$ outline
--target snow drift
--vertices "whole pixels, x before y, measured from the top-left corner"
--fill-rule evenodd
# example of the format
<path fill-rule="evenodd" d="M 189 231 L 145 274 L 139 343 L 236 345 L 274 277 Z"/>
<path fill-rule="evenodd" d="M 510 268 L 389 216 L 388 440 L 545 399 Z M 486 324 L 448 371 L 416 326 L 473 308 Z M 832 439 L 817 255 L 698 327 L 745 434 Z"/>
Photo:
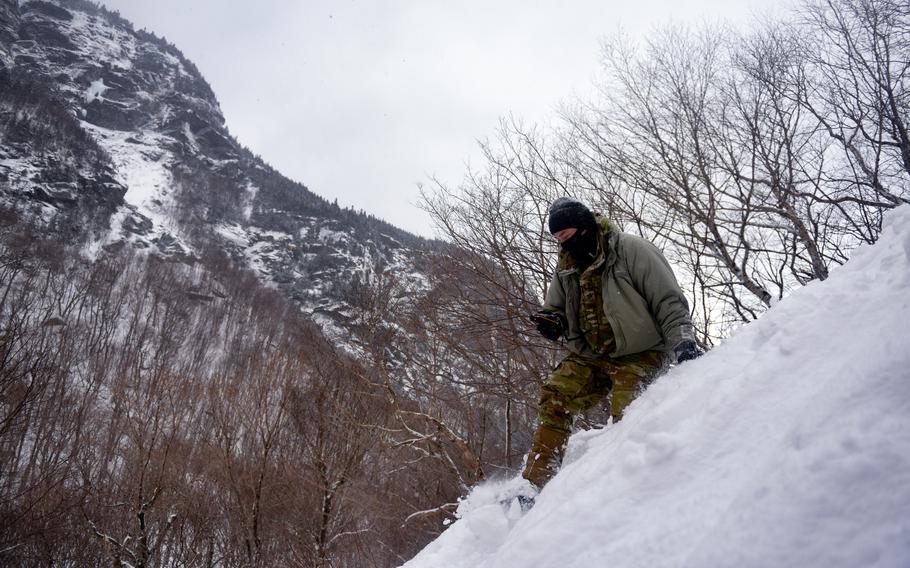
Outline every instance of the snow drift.
<path fill-rule="evenodd" d="M 619 567 L 910 566 L 910 205 L 891 211 L 878 244 L 858 249 L 847 265 L 835 271 L 828 280 L 803 287 L 701 359 L 685 363 L 659 380 L 631 406 L 622 422 L 604 429 L 576 434 L 570 441 L 565 465 L 526 515 L 496 503 L 496 496 L 516 481 L 488 482 L 476 488 L 459 506 L 460 519 L 409 563 L 407 568 Z"/>

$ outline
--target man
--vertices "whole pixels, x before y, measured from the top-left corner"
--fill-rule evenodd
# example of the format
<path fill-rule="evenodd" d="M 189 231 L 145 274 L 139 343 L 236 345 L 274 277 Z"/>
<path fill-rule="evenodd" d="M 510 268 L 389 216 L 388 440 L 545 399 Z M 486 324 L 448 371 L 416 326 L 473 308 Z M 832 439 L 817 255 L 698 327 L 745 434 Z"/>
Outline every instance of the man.
<path fill-rule="evenodd" d="M 533 317 L 542 336 L 555 341 L 565 338 L 569 352 L 543 386 L 539 406 L 539 423 L 523 476 L 539 489 L 546 484 L 560 466 L 575 414 L 588 410 L 611 394 L 610 412 L 614 421 L 620 420 L 624 410 L 670 361 L 673 355 L 678 363 L 700 355 L 695 342 L 688 304 L 667 261 L 654 245 L 643 239 L 617 231 L 607 219 L 595 214 L 579 201 L 564 197 L 554 201 L 549 210 L 548 229 L 560 244 L 558 266 L 549 286 L 544 308 Z"/>

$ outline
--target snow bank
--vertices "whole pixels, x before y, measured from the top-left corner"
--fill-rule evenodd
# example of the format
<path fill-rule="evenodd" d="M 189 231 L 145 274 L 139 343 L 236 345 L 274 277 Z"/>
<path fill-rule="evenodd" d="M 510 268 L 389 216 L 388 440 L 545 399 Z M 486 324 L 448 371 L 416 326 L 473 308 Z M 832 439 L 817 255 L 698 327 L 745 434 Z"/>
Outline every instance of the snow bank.
<path fill-rule="evenodd" d="M 461 519 L 405 566 L 409 568 L 609 567 L 808 567 L 910 567 L 910 211 L 910 205 L 892 212 L 878 244 L 858 249 L 851 261 L 826 280 L 803 287 L 707 356 L 681 365 L 654 384 L 629 410 L 624 421 L 607 429 L 573 435 L 564 468 L 537 498 L 537 505 L 523 517 L 494 503 L 498 485 L 479 486 L 460 509 Z"/>

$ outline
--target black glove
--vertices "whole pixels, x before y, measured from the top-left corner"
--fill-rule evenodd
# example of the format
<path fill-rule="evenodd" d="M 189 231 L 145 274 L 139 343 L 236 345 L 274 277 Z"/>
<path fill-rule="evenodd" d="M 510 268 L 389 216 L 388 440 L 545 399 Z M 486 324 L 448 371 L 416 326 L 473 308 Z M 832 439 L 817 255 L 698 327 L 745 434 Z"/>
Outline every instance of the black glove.
<path fill-rule="evenodd" d="M 564 318 L 561 314 L 554 312 L 544 311 L 540 311 L 528 317 L 536 324 L 537 329 L 541 335 L 552 341 L 558 341 L 564 334 L 565 326 L 563 322 Z"/>
<path fill-rule="evenodd" d="M 676 356 L 677 363 L 682 363 L 682 362 L 694 359 L 702 355 L 702 353 L 699 349 L 694 341 L 686 339 L 677 344 L 673 349 Z"/>

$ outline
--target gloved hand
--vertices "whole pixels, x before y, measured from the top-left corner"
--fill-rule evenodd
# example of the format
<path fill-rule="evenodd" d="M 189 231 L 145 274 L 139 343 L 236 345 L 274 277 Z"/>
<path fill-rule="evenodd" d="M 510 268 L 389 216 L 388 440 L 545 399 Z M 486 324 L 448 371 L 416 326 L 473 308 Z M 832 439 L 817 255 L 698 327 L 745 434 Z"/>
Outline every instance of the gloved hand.
<path fill-rule="evenodd" d="M 699 349 L 694 341 L 686 339 L 677 344 L 673 349 L 676 356 L 677 363 L 682 363 L 682 362 L 694 359 L 702 355 L 702 353 Z"/>
<path fill-rule="evenodd" d="M 562 315 L 558 313 L 541 310 L 535 314 L 529 316 L 532 322 L 536 323 L 537 331 L 546 338 L 552 341 L 558 341 L 563 336 L 565 328 Z"/>

